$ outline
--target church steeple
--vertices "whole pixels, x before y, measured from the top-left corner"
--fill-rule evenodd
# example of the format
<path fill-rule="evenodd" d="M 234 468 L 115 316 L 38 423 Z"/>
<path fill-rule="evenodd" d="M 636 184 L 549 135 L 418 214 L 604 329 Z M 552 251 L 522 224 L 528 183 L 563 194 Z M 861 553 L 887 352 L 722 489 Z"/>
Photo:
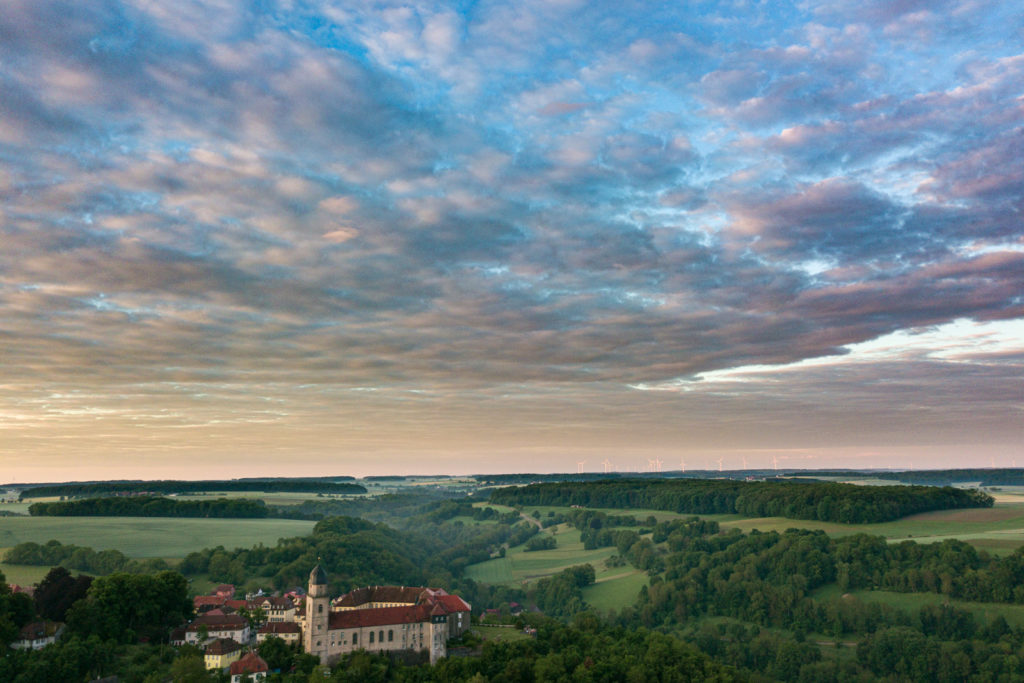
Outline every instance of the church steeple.
<path fill-rule="evenodd" d="M 310 571 L 306 603 L 306 611 L 303 638 L 306 652 L 320 657 L 322 662 L 326 662 L 328 653 L 328 629 L 330 610 L 330 599 L 328 593 L 328 581 L 326 572 L 319 563 Z"/>

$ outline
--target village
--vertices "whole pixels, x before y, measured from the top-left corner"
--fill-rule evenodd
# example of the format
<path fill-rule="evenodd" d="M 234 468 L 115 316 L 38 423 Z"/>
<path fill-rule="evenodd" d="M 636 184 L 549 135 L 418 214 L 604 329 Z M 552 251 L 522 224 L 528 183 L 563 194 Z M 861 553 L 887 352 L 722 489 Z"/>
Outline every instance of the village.
<path fill-rule="evenodd" d="M 358 650 L 380 653 L 405 654 L 434 662 L 446 656 L 448 640 L 460 637 L 470 626 L 471 606 L 461 598 L 438 588 L 403 586 L 371 586 L 359 588 L 332 599 L 328 594 L 326 572 L 318 565 L 311 571 L 308 588 L 288 591 L 281 595 L 265 595 L 260 591 L 237 599 L 235 585 L 221 584 L 208 594 L 193 597 L 194 619 L 170 632 L 170 644 L 176 646 L 188 644 L 203 648 L 206 669 L 227 671 L 233 683 L 249 680 L 260 681 L 266 678 L 270 668 L 255 649 L 269 638 L 279 638 L 287 645 L 317 656 L 322 663 L 333 664 L 344 654 Z M 25 626 L 11 647 L 18 649 L 40 649 L 60 639 L 64 624 L 52 622 L 35 622 Z"/>

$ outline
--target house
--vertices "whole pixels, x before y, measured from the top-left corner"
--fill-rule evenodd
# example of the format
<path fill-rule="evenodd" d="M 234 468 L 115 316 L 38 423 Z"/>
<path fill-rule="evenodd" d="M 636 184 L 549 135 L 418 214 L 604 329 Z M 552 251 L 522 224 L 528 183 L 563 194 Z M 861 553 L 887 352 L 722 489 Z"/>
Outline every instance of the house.
<path fill-rule="evenodd" d="M 229 599 L 233 598 L 235 591 L 235 586 L 231 584 L 220 584 L 213 590 L 211 594 L 217 596 L 222 597 L 225 599 Z"/>
<path fill-rule="evenodd" d="M 431 663 L 447 655 L 447 640 L 456 637 L 469 627 L 470 605 L 457 596 L 450 596 L 444 590 L 419 587 L 376 587 L 356 590 L 335 601 L 336 609 L 331 610 L 331 601 L 327 593 L 327 576 L 318 564 L 310 574 L 303 626 L 303 644 L 306 652 L 318 656 L 324 663 L 333 663 L 343 654 L 361 649 L 373 652 L 414 651 L 428 651 Z"/>
<path fill-rule="evenodd" d="M 267 622 L 271 623 L 286 622 L 291 622 L 295 621 L 295 604 L 289 599 L 285 597 L 264 597 L 250 602 L 250 609 L 262 609 Z"/>
<path fill-rule="evenodd" d="M 230 664 L 229 671 L 232 683 L 241 683 L 244 676 L 250 676 L 252 680 L 259 682 L 266 679 L 269 668 L 266 662 L 254 652 L 249 652 L 238 660 Z"/>
<path fill-rule="evenodd" d="M 205 612 L 223 607 L 227 598 L 215 595 L 207 595 L 205 596 L 195 596 L 193 599 L 194 608 L 197 614 L 201 614 Z"/>
<path fill-rule="evenodd" d="M 174 629 L 170 632 L 169 639 L 170 646 L 180 646 L 186 644 L 186 632 L 187 634 L 186 626 L 182 626 Z"/>
<path fill-rule="evenodd" d="M 251 635 L 248 620 L 236 614 L 224 615 L 207 615 L 199 615 L 186 629 L 186 642 L 193 644 L 201 644 L 206 641 L 200 635 L 205 632 L 207 638 L 229 638 L 241 643 L 248 643 Z"/>
<path fill-rule="evenodd" d="M 18 639 L 12 642 L 10 647 L 16 649 L 22 649 L 37 650 L 55 642 L 63 632 L 64 624 L 59 622 L 43 621 L 36 621 L 28 624 L 21 628 Z"/>
<path fill-rule="evenodd" d="M 257 643 L 261 643 L 269 637 L 274 636 L 280 638 L 289 645 L 300 642 L 301 638 L 301 629 L 298 623 L 292 622 L 268 622 L 259 628 L 256 638 Z"/>
<path fill-rule="evenodd" d="M 241 644 L 230 638 L 217 638 L 208 644 L 205 649 L 204 660 L 206 670 L 221 669 L 226 668 L 241 658 Z"/>

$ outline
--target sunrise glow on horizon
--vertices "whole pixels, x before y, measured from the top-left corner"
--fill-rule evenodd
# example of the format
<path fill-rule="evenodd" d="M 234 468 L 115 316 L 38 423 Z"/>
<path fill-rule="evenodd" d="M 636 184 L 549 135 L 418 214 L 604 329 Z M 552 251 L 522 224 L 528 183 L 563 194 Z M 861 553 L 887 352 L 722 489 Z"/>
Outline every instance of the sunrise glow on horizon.
<path fill-rule="evenodd" d="M 1024 18 L 1013 2 L 627 3 L 540 0 L 523 2 L 172 2 L 12 0 L 0 20 L 0 483 L 98 479 L 548 472 L 602 471 L 606 459 L 626 473 L 660 457 L 667 469 L 1009 467 L 1024 463 Z"/>

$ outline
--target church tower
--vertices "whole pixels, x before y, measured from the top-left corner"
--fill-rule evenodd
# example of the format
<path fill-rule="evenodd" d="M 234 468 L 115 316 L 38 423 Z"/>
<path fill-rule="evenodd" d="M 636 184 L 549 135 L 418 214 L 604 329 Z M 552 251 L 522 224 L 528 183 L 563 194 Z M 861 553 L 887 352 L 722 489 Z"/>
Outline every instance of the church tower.
<path fill-rule="evenodd" d="M 305 652 L 320 657 L 322 663 L 327 661 L 328 647 L 328 624 L 330 612 L 330 599 L 328 595 L 327 574 L 318 563 L 310 573 L 306 602 L 305 627 L 303 637 Z"/>

